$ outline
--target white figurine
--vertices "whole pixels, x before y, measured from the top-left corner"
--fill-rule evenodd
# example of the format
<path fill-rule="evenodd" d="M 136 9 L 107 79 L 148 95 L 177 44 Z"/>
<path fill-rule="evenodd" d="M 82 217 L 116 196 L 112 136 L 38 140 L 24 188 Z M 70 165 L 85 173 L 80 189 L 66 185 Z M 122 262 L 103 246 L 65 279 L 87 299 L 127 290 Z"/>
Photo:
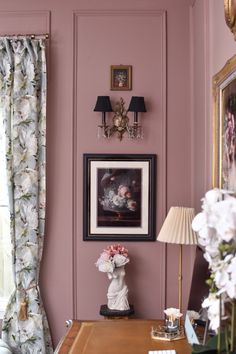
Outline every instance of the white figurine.
<path fill-rule="evenodd" d="M 124 279 L 125 275 L 125 266 L 129 261 L 128 254 L 128 250 L 122 246 L 118 244 L 109 246 L 103 251 L 96 263 L 96 265 L 101 272 L 106 272 L 111 282 L 108 288 L 107 299 L 108 297 L 108 303 L 107 305 L 108 309 L 122 311 L 129 310 L 130 308 L 128 301 L 128 288 L 126 284 Z"/>
<path fill-rule="evenodd" d="M 108 278 L 112 280 L 108 288 L 107 299 L 108 297 L 108 303 L 107 305 L 109 309 L 114 310 L 121 310 L 119 311 L 129 310 L 130 308 L 128 301 L 128 288 L 126 284 L 124 279 L 125 275 L 125 269 L 124 265 L 114 269 L 113 273 L 108 273 Z"/>

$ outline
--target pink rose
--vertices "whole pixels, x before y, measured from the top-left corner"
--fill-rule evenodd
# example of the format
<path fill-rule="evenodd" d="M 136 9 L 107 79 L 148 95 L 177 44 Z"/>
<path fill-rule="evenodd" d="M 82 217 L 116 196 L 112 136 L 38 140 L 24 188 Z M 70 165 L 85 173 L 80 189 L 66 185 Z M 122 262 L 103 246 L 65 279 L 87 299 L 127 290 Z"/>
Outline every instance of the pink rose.
<path fill-rule="evenodd" d="M 128 192 L 131 197 L 130 191 L 128 187 L 123 185 L 120 185 L 118 189 L 118 194 L 119 196 L 125 198 L 123 197 L 127 197 L 127 194 Z M 129 196 L 128 198 L 130 198 Z"/>

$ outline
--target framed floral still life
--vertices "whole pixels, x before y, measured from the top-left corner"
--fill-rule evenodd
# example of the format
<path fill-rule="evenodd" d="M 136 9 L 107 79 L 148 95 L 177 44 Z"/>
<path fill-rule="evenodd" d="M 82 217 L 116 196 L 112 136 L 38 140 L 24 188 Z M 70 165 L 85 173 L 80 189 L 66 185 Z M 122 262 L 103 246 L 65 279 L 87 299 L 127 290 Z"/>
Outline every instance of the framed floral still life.
<path fill-rule="evenodd" d="M 84 154 L 84 181 L 83 186 L 84 194 L 83 239 L 86 241 L 93 240 L 142 241 L 152 241 L 156 240 L 155 229 L 156 222 L 155 217 L 156 213 L 155 202 L 156 194 L 155 190 L 156 180 L 156 155 L 144 154 L 121 155 L 117 154 Z"/>
<path fill-rule="evenodd" d="M 217 187 L 229 190 L 236 191 L 236 55 L 229 59 L 225 65 L 213 78 L 213 154 L 213 187 Z"/>
<path fill-rule="evenodd" d="M 132 88 L 132 66 L 130 65 L 112 65 L 111 68 L 111 84 L 110 89 L 113 90 L 118 91 L 122 91 L 131 90 Z"/>

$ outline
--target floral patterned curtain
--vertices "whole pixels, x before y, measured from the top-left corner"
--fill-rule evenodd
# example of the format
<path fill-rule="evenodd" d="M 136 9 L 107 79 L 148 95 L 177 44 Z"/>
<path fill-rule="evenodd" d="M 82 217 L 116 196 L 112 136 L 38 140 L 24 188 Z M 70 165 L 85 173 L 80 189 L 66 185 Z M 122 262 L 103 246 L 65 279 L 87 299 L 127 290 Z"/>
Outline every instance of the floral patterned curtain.
<path fill-rule="evenodd" d="M 9 301 L 2 324 L 2 338 L 11 348 L 14 353 L 53 353 L 49 329 L 39 290 L 39 271 L 42 254 L 44 234 L 45 212 L 45 184 L 46 110 L 46 72 L 45 39 L 33 39 L 26 37 L 0 37 L 0 102 L 2 106 L 6 131 L 7 155 L 6 153 L 11 219 L 11 233 L 13 252 L 13 269 L 15 284 L 15 289 Z"/>

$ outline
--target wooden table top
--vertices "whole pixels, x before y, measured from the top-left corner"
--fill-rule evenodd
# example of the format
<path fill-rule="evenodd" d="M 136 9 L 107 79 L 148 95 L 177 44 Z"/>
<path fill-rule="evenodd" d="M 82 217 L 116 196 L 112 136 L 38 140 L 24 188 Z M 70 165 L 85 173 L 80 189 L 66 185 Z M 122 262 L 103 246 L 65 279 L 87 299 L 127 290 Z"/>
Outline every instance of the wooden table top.
<path fill-rule="evenodd" d="M 153 320 L 138 320 L 134 319 L 124 320 L 85 321 L 80 321 L 74 320 L 71 326 L 65 336 L 59 344 L 54 354 L 148 354 L 148 350 L 166 350 L 175 349 L 177 354 L 191 354 L 191 348 L 186 339 L 182 339 L 174 341 L 164 341 L 153 339 L 151 337 L 151 330 L 152 326 L 156 327 L 164 322 L 163 321 Z"/>

